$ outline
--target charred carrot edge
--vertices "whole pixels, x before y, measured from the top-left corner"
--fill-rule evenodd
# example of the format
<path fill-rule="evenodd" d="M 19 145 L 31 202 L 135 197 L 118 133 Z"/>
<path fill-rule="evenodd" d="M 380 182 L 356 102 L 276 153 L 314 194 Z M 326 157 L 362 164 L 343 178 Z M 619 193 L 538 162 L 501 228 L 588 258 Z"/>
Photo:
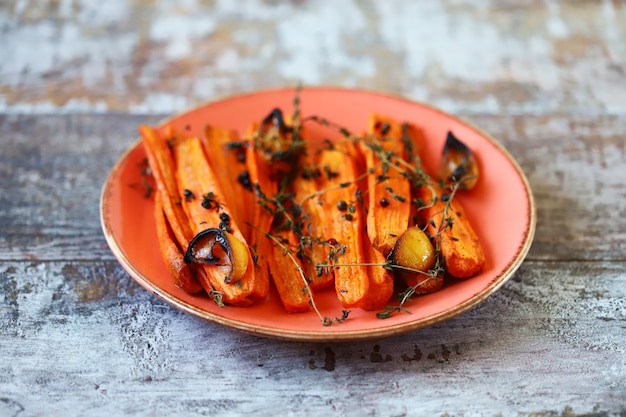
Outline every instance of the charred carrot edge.
<path fill-rule="evenodd" d="M 419 211 L 418 215 L 426 222 L 428 232 L 436 240 L 438 239 L 440 252 L 443 257 L 446 271 L 452 276 L 458 278 L 468 278 L 476 275 L 482 271 L 485 263 L 485 256 L 478 238 L 462 206 L 458 200 L 451 201 L 446 211 L 446 204 L 442 200 L 442 192 L 438 190 L 436 202 Z M 423 201 L 432 201 L 432 194 L 430 190 L 423 188 L 419 190 Z M 442 222 L 448 223 L 448 217 L 453 227 L 446 227 Z"/>
<path fill-rule="evenodd" d="M 401 159 L 404 155 L 404 146 L 402 140 L 402 129 L 401 124 L 392 118 L 375 114 L 371 114 L 369 119 L 368 134 L 368 143 L 361 143 L 360 149 L 364 156 L 365 166 L 369 173 L 367 177 L 367 191 L 365 195 L 368 209 L 367 218 L 367 233 L 373 246 L 385 256 L 391 251 L 397 239 L 408 227 L 411 210 L 410 199 L 410 181 L 393 167 L 383 168 L 383 162 L 372 150 L 369 146 L 374 146 L 385 151 L 392 151 Z"/>
<path fill-rule="evenodd" d="M 334 263 L 340 266 L 333 267 L 335 282 L 335 289 L 340 303 L 345 308 L 359 307 L 365 298 L 369 288 L 369 280 L 364 261 L 362 242 L 364 215 L 362 208 L 356 201 L 356 194 L 357 186 L 354 182 L 356 175 L 353 158 L 355 153 L 350 143 L 341 143 L 331 150 L 322 150 L 320 158 L 320 166 L 326 174 L 322 176 L 321 188 L 328 190 L 320 196 L 327 211 L 323 235 L 335 240 L 345 247 Z M 343 204 L 347 202 L 347 209 Z"/>
<path fill-rule="evenodd" d="M 304 170 L 308 168 L 311 172 L 300 176 L 293 184 L 293 191 L 295 195 L 295 200 L 299 203 L 306 214 L 306 219 L 303 228 L 314 239 L 323 240 L 324 236 L 324 223 L 329 221 L 327 209 L 318 198 L 311 197 L 323 191 L 318 180 L 318 175 L 323 175 L 318 171 L 320 152 L 309 150 L 303 162 Z M 329 262 L 332 242 L 315 241 L 304 248 L 303 266 L 310 281 L 310 287 L 314 290 L 320 290 L 332 286 L 334 279 L 333 268 L 317 268 L 317 264 L 325 264 Z"/>
<path fill-rule="evenodd" d="M 184 190 L 190 191 L 193 198 L 182 198 L 181 203 L 188 214 L 190 224 L 196 234 L 205 229 L 219 227 L 220 223 L 226 223 L 230 234 L 244 243 L 243 236 L 232 218 L 228 207 L 223 200 L 223 195 L 215 179 L 215 175 L 208 163 L 204 154 L 200 140 L 196 137 L 186 137 L 177 139 L 172 146 L 177 169 L 176 173 L 180 194 L 184 195 Z M 230 282 L 226 282 L 227 278 L 219 266 L 205 266 L 204 268 L 213 289 L 222 294 L 224 302 L 231 304 L 243 302 L 251 294 L 254 277 L 253 259 L 245 243 L 246 250 L 244 256 L 237 256 L 233 263 L 233 273 Z M 230 221 L 226 222 L 222 219 L 223 214 L 227 214 Z"/>
<path fill-rule="evenodd" d="M 196 279 L 190 267 L 184 261 L 184 255 L 176 244 L 163 212 L 162 194 L 158 193 L 155 196 L 155 217 L 157 236 L 161 253 L 167 269 L 174 280 L 175 285 L 188 293 L 193 294 L 198 293 L 203 288 Z"/>
<path fill-rule="evenodd" d="M 139 130 L 147 155 L 152 174 L 155 180 L 157 190 L 160 194 L 164 212 L 171 228 L 177 240 L 183 251 L 185 251 L 194 234 L 188 223 L 186 214 L 181 206 L 177 203 L 180 197 L 176 183 L 175 164 L 171 153 L 167 143 L 154 129 L 148 126 L 142 125 Z"/>

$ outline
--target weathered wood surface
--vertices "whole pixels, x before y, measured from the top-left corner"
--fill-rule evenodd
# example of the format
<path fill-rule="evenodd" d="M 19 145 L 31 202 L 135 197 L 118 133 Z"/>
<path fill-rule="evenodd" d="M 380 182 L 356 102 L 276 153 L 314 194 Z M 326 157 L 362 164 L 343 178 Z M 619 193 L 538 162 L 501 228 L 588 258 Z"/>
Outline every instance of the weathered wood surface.
<path fill-rule="evenodd" d="M 425 101 L 453 112 L 570 112 L 623 113 L 626 109 L 626 88 L 623 81 L 626 73 L 626 13 L 623 0 L 594 0 L 560 1 L 526 0 L 515 1 L 479 0 L 405 2 L 401 0 L 355 2 L 344 0 L 318 3 L 311 1 L 276 2 L 257 0 L 238 2 L 210 0 L 184 1 L 115 0 L 103 2 L 80 0 L 41 2 L 26 0 L 0 3 L 3 58 L 0 67 L 0 111 L 17 112 L 96 111 L 165 112 L 182 111 L 194 104 L 235 92 L 296 84 L 326 84 L 375 89 Z"/>
<path fill-rule="evenodd" d="M 508 2 L 470 0 L 443 2 L 229 2 L 69 1 L 51 2 L 20 1 L 0 4 L 0 359 L 0 416 L 72 415 L 289 415 L 610 416 L 626 414 L 626 4 L 620 1 Z M 423 100 L 466 117 L 502 142 L 526 172 L 536 199 L 538 217 L 536 237 L 527 260 L 510 281 L 484 303 L 461 316 L 429 328 L 396 337 L 352 343 L 295 343 L 261 338 L 208 323 L 175 310 L 139 287 L 114 260 L 100 230 L 98 206 L 101 187 L 112 165 L 136 137 L 136 126 L 219 96 L 273 86 L 292 85 L 296 82 L 364 87 Z"/>

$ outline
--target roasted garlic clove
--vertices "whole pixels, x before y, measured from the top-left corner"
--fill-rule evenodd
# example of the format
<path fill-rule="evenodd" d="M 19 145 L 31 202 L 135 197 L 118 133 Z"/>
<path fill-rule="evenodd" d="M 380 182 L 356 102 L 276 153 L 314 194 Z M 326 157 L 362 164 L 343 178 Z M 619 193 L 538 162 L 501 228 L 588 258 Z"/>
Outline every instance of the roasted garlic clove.
<path fill-rule="evenodd" d="M 472 151 L 461 141 L 454 136 L 452 132 L 448 132 L 445 144 L 442 151 L 442 155 L 438 170 L 438 175 L 440 179 L 446 182 L 459 183 L 459 188 L 467 190 L 473 188 L 476 184 L 479 174 L 478 164 Z"/>
<path fill-rule="evenodd" d="M 184 260 L 186 264 L 193 263 L 209 265 L 215 265 L 223 275 L 225 283 L 234 283 L 240 280 L 244 275 L 248 267 L 248 251 L 246 245 L 236 237 L 229 233 L 217 228 L 209 228 L 198 233 L 191 241 L 185 254 Z"/>
<path fill-rule="evenodd" d="M 423 230 L 416 226 L 407 229 L 397 240 L 392 250 L 387 258 L 391 263 L 395 275 L 401 279 L 409 286 L 415 287 L 415 293 L 419 294 L 424 293 L 432 292 L 440 288 L 443 282 L 443 277 L 432 275 L 431 270 L 434 268 L 436 261 L 435 251 L 429 238 Z"/>

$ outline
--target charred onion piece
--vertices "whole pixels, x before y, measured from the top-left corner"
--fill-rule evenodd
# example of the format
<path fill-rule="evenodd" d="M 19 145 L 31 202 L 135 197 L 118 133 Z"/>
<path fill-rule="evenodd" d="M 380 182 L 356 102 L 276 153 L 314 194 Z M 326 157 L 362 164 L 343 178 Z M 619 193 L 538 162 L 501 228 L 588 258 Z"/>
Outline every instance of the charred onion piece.
<path fill-rule="evenodd" d="M 297 169 L 298 164 L 306 149 L 305 144 L 300 135 L 300 129 L 292 125 L 296 121 L 285 118 L 280 108 L 275 108 L 261 121 L 254 138 L 254 146 L 265 163 L 270 164 L 270 174 L 273 181 L 287 183 L 292 181 Z"/>
<path fill-rule="evenodd" d="M 273 162 L 295 162 L 302 152 L 302 148 L 293 143 L 293 139 L 290 134 L 292 133 L 292 127 L 286 124 L 285 119 L 281 110 L 276 107 L 263 119 L 259 130 L 260 138 L 263 144 L 262 148 L 269 159 Z"/>
<path fill-rule="evenodd" d="M 461 141 L 454 136 L 452 132 L 448 132 L 445 144 L 443 148 L 441 161 L 439 165 L 438 174 L 440 179 L 449 182 L 459 183 L 461 189 L 472 189 L 476 184 L 479 173 L 477 162 L 471 150 Z"/>
<path fill-rule="evenodd" d="M 263 134 L 268 134 L 271 129 L 274 128 L 278 129 L 278 133 L 285 134 L 290 132 L 290 127 L 286 125 L 282 112 L 279 108 L 274 108 L 262 121 L 261 129 Z"/>
<path fill-rule="evenodd" d="M 187 264 L 192 263 L 210 265 L 214 265 L 223 273 L 225 283 L 234 283 L 240 280 L 246 272 L 248 265 L 248 259 L 246 247 L 239 239 L 229 233 L 217 228 L 209 228 L 198 233 L 191 241 L 185 254 L 184 260 Z"/>

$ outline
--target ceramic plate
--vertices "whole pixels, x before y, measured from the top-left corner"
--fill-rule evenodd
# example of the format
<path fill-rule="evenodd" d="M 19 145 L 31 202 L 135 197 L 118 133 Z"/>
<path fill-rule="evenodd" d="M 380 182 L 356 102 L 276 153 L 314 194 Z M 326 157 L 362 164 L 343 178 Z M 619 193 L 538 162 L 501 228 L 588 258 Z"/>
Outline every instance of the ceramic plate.
<path fill-rule="evenodd" d="M 482 243 L 486 256 L 486 265 L 482 274 L 466 280 L 455 280 L 436 293 L 416 297 L 406 306 L 410 313 L 401 313 L 384 320 L 376 317 L 375 313 L 353 309 L 345 322 L 323 327 L 315 313 L 289 314 L 284 311 L 276 293 L 272 292 L 266 300 L 249 307 L 219 307 L 205 295 L 188 295 L 174 286 L 167 272 L 159 252 L 153 218 L 153 200 L 145 197 L 140 189 L 132 185 L 141 182 L 141 164 L 145 157 L 143 146 L 138 140 L 125 152 L 113 168 L 103 188 L 101 202 L 101 217 L 104 234 L 115 256 L 128 273 L 143 287 L 168 303 L 186 312 L 226 326 L 260 335 L 299 340 L 345 340 L 384 337 L 418 329 L 452 318 L 479 304 L 506 282 L 518 268 L 529 250 L 535 230 L 535 207 L 527 180 L 515 160 L 495 139 L 468 123 L 429 106 L 399 98 L 366 91 L 331 88 L 305 88 L 301 93 L 301 109 L 303 116 L 318 115 L 339 123 L 352 131 L 363 132 L 371 111 L 389 115 L 399 120 L 413 122 L 423 129 L 428 142 L 421 146 L 421 155 L 427 170 L 434 173 L 447 131 L 451 131 L 474 151 L 480 164 L 481 178 L 470 194 L 458 195 Z M 205 105 L 163 122 L 200 132 L 205 123 L 245 131 L 251 122 L 260 120 L 277 106 L 290 114 L 293 108 L 294 89 L 279 89 L 252 93 L 228 98 Z M 340 317 L 342 309 L 332 290 L 317 293 L 316 301 L 323 314 L 330 317 Z M 307 126 L 307 133 L 314 139 L 322 139 L 333 133 L 312 124 Z"/>

